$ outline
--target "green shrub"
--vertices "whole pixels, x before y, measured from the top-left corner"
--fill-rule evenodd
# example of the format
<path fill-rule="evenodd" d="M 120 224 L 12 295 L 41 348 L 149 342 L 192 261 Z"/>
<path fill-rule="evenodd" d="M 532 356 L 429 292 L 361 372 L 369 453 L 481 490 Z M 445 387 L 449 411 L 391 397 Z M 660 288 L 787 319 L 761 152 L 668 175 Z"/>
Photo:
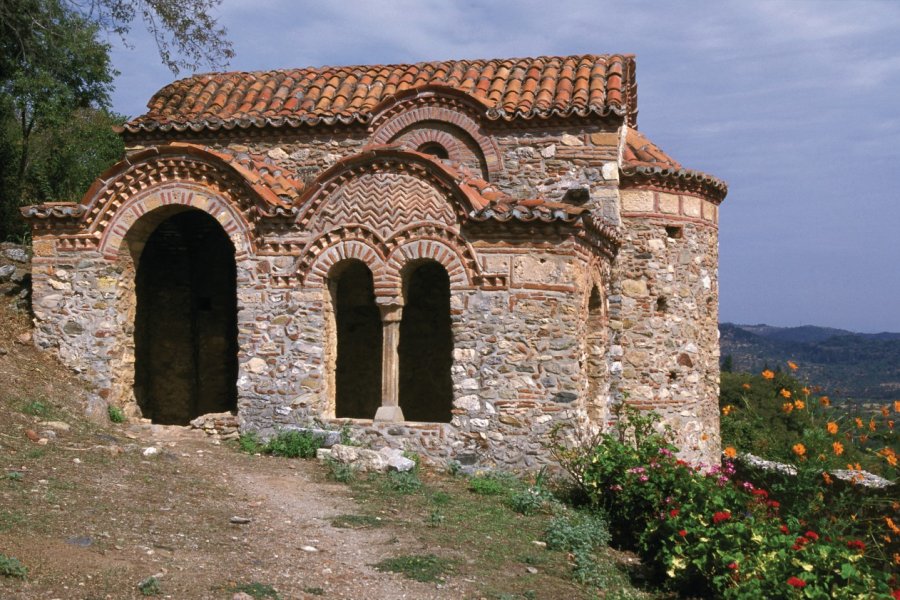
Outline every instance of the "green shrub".
<path fill-rule="evenodd" d="M 893 553 L 882 547 L 873 552 L 874 538 L 870 525 L 851 518 L 851 513 L 831 512 L 841 506 L 822 502 L 827 497 L 820 473 L 815 480 L 801 464 L 799 477 L 792 480 L 806 500 L 782 504 L 757 484 L 737 479 L 731 461 L 704 473 L 678 459 L 665 434 L 659 433 L 656 416 L 624 409 L 613 432 L 599 435 L 589 446 L 572 449 L 559 444 L 554 451 L 590 499 L 593 509 L 607 513 L 615 537 L 621 542 L 630 542 L 661 583 L 671 588 L 692 595 L 729 598 L 793 597 L 822 598 L 891 598 L 887 563 Z M 878 535 L 884 534 L 886 521 L 882 521 Z"/>
<path fill-rule="evenodd" d="M 325 461 L 325 463 L 328 469 L 328 477 L 337 482 L 347 484 L 354 480 L 356 475 L 356 471 L 352 465 L 340 462 L 330 458 Z"/>
<path fill-rule="evenodd" d="M 289 431 L 281 431 L 266 444 L 264 451 L 269 454 L 292 458 L 315 458 L 317 450 L 322 447 L 323 439 L 307 431 L 287 430 Z"/>
<path fill-rule="evenodd" d="M 572 513 L 558 516 L 552 520 L 545 534 L 545 538 L 548 548 L 571 553 L 574 563 L 573 578 L 580 583 L 602 588 L 607 586 L 605 573 L 601 570 L 595 554 L 598 549 L 607 545 L 611 539 L 606 520 L 597 514 L 585 511 L 577 511 Z"/>
<path fill-rule="evenodd" d="M 159 580 L 156 577 L 152 576 L 138 583 L 137 588 L 143 596 L 155 596 L 162 593 Z"/>
<path fill-rule="evenodd" d="M 11 578 L 20 578 L 24 579 L 27 575 L 27 568 L 18 559 L 1 554 L 0 555 L 0 576 Z"/>
<path fill-rule="evenodd" d="M 125 422 L 125 417 L 124 413 L 122 409 L 116 406 L 110 405 L 107 410 L 109 420 L 114 423 L 119 424 Z"/>
<path fill-rule="evenodd" d="M 238 446 L 241 451 L 250 454 L 255 454 L 263 451 L 265 445 L 260 442 L 257 432 L 253 431 L 250 431 L 241 433 L 238 439 Z"/>

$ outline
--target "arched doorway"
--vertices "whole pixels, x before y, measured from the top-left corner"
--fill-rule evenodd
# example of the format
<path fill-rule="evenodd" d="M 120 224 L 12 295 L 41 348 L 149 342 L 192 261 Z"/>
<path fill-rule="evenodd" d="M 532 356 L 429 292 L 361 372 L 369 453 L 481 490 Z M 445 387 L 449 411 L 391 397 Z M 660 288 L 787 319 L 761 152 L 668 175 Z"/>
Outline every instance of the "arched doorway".
<path fill-rule="evenodd" d="M 453 344 L 450 311 L 450 282 L 448 273 L 442 265 L 434 261 L 425 261 L 411 266 L 405 274 L 405 299 L 400 327 L 399 358 L 399 403 L 406 421 L 437 422 L 450 422 L 453 401 L 451 373 Z"/>
<path fill-rule="evenodd" d="M 136 273 L 135 360 L 135 397 L 143 415 L 156 423 L 184 425 L 199 415 L 236 409 L 236 383 L 238 367 L 236 270 L 234 246 L 219 223 L 204 211 L 189 209 L 166 218 L 150 234 L 140 254 Z"/>
<path fill-rule="evenodd" d="M 381 403 L 382 351 L 382 327 L 379 309 L 375 303 L 373 277 L 371 271 L 362 261 L 348 260 L 335 265 L 329 278 L 329 283 L 335 315 L 337 354 L 335 368 L 335 416 L 339 418 L 361 418 L 372 419 Z"/>

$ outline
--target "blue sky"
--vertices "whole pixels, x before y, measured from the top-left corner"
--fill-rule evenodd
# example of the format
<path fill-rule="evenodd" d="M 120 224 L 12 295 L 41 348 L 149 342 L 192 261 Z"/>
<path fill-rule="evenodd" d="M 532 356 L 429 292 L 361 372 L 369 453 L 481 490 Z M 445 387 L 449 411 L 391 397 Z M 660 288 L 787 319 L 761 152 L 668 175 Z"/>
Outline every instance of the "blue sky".
<path fill-rule="evenodd" d="M 723 321 L 789 326 L 811 324 L 865 331 L 900 331 L 900 2 L 888 0 L 676 1 L 494 1 L 359 0 L 305 2 L 286 0 L 225 0 L 218 13 L 237 51 L 230 70 L 262 70 L 285 67 L 614 52 L 637 54 L 639 129 L 687 167 L 707 171 L 729 182 L 730 191 L 720 212 L 720 314 Z M 113 109 L 132 116 L 142 113 L 151 94 L 174 78 L 160 63 L 151 39 L 135 34 L 131 51 L 117 45 L 112 56 L 119 75 Z"/>

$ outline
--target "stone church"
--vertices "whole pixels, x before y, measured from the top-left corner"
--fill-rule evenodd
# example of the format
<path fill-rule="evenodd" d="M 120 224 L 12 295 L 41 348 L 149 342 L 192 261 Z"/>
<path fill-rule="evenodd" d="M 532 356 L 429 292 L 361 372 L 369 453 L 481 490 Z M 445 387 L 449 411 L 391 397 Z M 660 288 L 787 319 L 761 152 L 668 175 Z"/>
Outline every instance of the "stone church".
<path fill-rule="evenodd" d="M 22 209 L 33 230 L 33 301 L 37 340 L 94 385 L 95 401 L 162 424 L 183 424 L 205 413 L 235 411 L 242 429 L 266 434 L 294 425 L 349 423 L 358 439 L 418 451 L 431 461 L 533 468 L 549 459 L 544 445 L 553 427 L 604 427 L 621 401 L 658 412 L 674 427 L 686 457 L 706 462 L 718 458 L 717 223 L 726 185 L 714 177 L 684 168 L 638 131 L 635 59 L 630 55 L 588 55 L 202 74 L 176 81 L 152 96 L 146 113 L 123 125 L 126 156 L 99 177 L 79 203 L 51 203 Z"/>

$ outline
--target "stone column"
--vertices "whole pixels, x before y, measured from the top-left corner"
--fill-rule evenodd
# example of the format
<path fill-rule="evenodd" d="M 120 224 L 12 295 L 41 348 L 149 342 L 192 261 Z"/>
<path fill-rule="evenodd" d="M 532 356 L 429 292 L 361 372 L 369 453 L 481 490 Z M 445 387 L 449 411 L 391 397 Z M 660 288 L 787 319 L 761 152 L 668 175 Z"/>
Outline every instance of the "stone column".
<path fill-rule="evenodd" d="M 382 404 L 378 409 L 374 418 L 374 422 L 403 422 L 404 418 L 399 403 L 399 360 L 398 347 L 400 339 L 400 326 L 402 315 L 402 304 L 379 305 L 381 313 L 383 328 L 383 356 L 382 379 Z"/>

